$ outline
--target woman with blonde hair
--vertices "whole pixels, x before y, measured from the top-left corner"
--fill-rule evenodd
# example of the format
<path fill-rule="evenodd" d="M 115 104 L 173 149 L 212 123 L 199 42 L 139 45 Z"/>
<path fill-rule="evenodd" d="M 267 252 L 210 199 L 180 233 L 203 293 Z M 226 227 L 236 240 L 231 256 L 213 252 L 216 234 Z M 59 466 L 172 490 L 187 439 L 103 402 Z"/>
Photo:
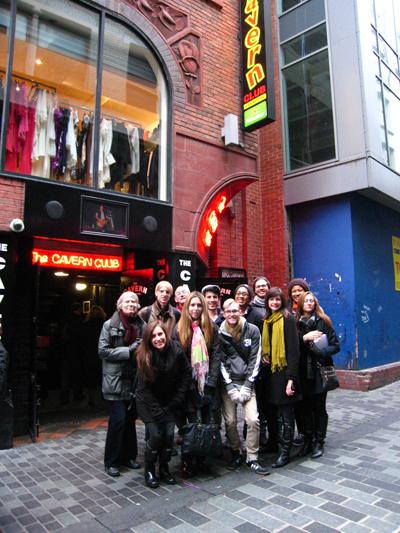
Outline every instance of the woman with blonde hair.
<path fill-rule="evenodd" d="M 304 443 L 297 456 L 301 457 L 311 454 L 311 458 L 318 458 L 324 454 L 324 444 L 328 423 L 328 415 L 326 409 L 327 392 L 324 392 L 318 366 L 333 366 L 332 356 L 340 351 L 339 343 L 330 318 L 322 310 L 313 292 L 308 291 L 300 296 L 296 313 L 296 320 L 299 333 L 300 351 L 299 375 L 303 396 L 303 403 Z"/>
<path fill-rule="evenodd" d="M 150 488 L 158 488 L 158 482 L 155 475 L 155 464 L 159 457 L 159 478 L 169 485 L 173 485 L 177 482 L 175 478 L 169 471 L 169 462 L 171 458 L 173 444 L 175 423 L 177 412 L 181 407 L 185 398 L 185 394 L 190 378 L 190 369 L 180 343 L 171 339 L 166 325 L 160 321 L 156 321 L 149 324 L 144 331 L 143 340 L 137 351 L 138 380 L 135 393 L 138 412 L 146 427 L 145 468 L 145 483 Z"/>
<path fill-rule="evenodd" d="M 210 414 L 216 411 L 219 407 L 219 398 L 218 381 L 220 369 L 221 357 L 218 334 L 218 327 L 210 320 L 204 296 L 199 292 L 195 291 L 190 293 L 183 306 L 181 318 L 173 334 L 181 343 L 192 370 L 192 375 L 186 395 L 184 409 L 184 413 L 189 423 L 197 422 L 197 411 L 201 410 L 202 419 L 204 423 L 209 423 L 211 418 Z M 193 477 L 195 472 L 191 456 L 186 454 L 182 456 L 183 471 L 186 477 Z M 201 468 L 204 464 L 204 458 L 197 457 L 197 466 Z"/>

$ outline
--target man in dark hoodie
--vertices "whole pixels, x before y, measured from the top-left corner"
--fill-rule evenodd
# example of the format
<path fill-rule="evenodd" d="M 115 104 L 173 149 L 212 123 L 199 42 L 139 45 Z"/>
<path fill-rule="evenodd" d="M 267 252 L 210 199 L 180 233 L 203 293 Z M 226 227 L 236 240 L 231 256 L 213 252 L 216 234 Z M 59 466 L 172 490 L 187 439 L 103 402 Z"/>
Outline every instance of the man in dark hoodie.
<path fill-rule="evenodd" d="M 246 448 L 247 456 L 246 464 L 253 472 L 263 475 L 269 474 L 268 470 L 258 461 L 259 439 L 259 418 L 254 384 L 259 372 L 261 356 L 261 336 L 258 328 L 241 316 L 239 304 L 230 298 L 223 304 L 225 320 L 220 326 L 221 366 L 221 371 L 223 383 L 221 391 L 223 416 L 225 420 L 226 432 L 232 455 L 228 468 L 233 470 L 239 467 L 241 463 L 241 444 L 237 424 L 237 404 L 241 403 L 244 409 L 247 432 Z"/>

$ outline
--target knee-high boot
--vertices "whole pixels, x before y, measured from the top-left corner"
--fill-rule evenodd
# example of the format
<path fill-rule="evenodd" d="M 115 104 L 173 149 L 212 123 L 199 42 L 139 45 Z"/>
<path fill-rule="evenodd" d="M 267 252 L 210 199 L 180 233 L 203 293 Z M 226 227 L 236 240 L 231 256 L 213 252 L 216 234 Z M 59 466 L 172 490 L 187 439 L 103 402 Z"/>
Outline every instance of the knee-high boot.
<path fill-rule="evenodd" d="M 278 468 L 283 467 L 290 462 L 290 454 L 293 443 L 294 431 L 294 415 L 293 411 L 284 412 L 282 419 L 283 421 L 282 449 L 280 455 L 276 461 L 272 466 L 274 468 Z"/>
<path fill-rule="evenodd" d="M 156 479 L 155 470 L 155 465 L 157 458 L 158 452 L 151 450 L 146 442 L 145 454 L 144 452 L 145 464 L 144 475 L 146 484 L 148 487 L 153 489 L 158 487 L 159 485 Z"/>
<path fill-rule="evenodd" d="M 309 455 L 313 450 L 314 431 L 313 424 L 313 413 L 303 413 L 303 428 L 304 442 L 297 455 L 297 457 L 303 457 Z"/>
<path fill-rule="evenodd" d="M 322 456 L 324 452 L 324 446 L 327 429 L 328 423 L 328 415 L 320 417 L 315 417 L 315 444 L 311 456 L 313 458 L 318 458 Z"/>
<path fill-rule="evenodd" d="M 170 462 L 171 458 L 172 448 L 163 448 L 160 455 L 159 478 L 164 480 L 168 485 L 176 485 L 176 479 L 169 471 L 169 467 L 168 463 Z"/>

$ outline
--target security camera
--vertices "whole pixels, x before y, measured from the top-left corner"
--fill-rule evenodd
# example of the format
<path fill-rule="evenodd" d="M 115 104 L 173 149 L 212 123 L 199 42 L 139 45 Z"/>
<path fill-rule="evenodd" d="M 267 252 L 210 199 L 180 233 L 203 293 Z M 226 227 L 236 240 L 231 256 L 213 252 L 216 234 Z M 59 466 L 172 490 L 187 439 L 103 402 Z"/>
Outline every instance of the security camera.
<path fill-rule="evenodd" d="M 18 233 L 22 232 L 23 231 L 25 227 L 23 222 L 22 220 L 17 218 L 17 219 L 12 220 L 9 227 L 10 227 L 11 231 Z"/>

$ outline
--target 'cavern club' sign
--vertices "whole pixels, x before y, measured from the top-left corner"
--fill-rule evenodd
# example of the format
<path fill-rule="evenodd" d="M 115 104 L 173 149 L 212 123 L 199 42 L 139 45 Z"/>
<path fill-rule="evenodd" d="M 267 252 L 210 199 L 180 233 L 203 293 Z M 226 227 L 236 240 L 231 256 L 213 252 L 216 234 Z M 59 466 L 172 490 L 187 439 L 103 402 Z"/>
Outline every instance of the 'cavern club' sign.
<path fill-rule="evenodd" d="M 275 105 L 273 59 L 272 27 L 271 12 L 271 0 L 241 0 L 241 43 L 242 65 L 242 95 L 243 129 L 249 132 L 253 131 L 275 120 Z"/>
<path fill-rule="evenodd" d="M 95 270 L 122 271 L 122 257 L 90 254 L 74 252 L 36 249 L 33 249 L 32 260 L 34 264 L 39 262 L 41 266 L 64 268 L 75 268 L 91 270 Z"/>

